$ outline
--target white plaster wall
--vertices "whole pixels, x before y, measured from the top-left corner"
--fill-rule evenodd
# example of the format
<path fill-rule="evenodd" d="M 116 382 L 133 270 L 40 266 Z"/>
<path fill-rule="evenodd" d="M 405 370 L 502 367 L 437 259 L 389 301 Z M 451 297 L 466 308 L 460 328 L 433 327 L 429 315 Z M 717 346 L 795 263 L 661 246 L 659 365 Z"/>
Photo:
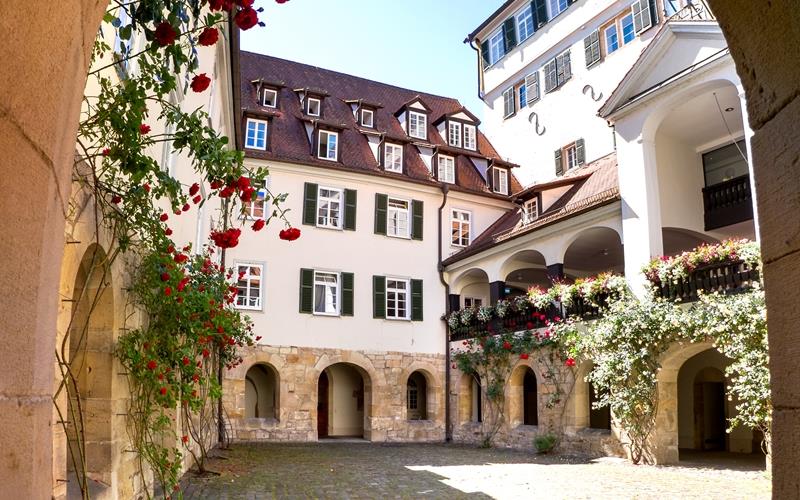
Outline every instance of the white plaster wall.
<path fill-rule="evenodd" d="M 452 244 L 451 220 L 453 208 L 470 212 L 472 219 L 470 242 L 481 234 L 492 224 L 505 213 L 516 208 L 511 202 L 493 199 L 455 191 L 450 191 L 442 216 L 442 248 L 444 259 L 462 250 L 464 248 Z"/>
<path fill-rule="evenodd" d="M 680 141 L 664 133 L 658 133 L 656 137 L 656 156 L 661 219 L 661 227 L 676 227 L 690 229 L 700 233 L 704 232 L 704 210 L 702 194 L 704 183 L 702 160 L 701 155 L 690 145 Z"/>
<path fill-rule="evenodd" d="M 486 283 L 474 283 L 466 286 L 460 290 L 461 299 L 461 306 L 464 307 L 464 299 L 467 297 L 475 299 L 481 299 L 483 305 L 490 305 L 490 291 L 488 282 Z"/>
<path fill-rule="evenodd" d="M 358 410 L 357 399 L 357 392 L 361 390 L 361 375 L 352 367 L 342 364 L 332 365 L 327 370 L 329 381 L 329 436 L 362 436 L 364 429 L 364 410 Z"/>

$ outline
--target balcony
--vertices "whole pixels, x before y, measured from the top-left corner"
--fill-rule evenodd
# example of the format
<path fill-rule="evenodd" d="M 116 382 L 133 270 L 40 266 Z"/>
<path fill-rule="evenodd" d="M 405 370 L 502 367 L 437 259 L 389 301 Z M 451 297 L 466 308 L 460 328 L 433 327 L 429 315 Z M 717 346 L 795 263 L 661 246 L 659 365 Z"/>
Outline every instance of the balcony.
<path fill-rule="evenodd" d="M 753 219 L 753 210 L 749 175 L 744 175 L 707 187 L 703 188 L 704 215 L 705 231 L 712 230 Z"/>
<path fill-rule="evenodd" d="M 681 278 L 669 283 L 654 284 L 655 296 L 667 299 L 684 302 L 698 301 L 698 292 L 711 293 L 717 292 L 727 294 L 740 293 L 750 290 L 759 279 L 759 270 L 756 264 L 748 264 L 740 260 L 711 264 L 699 267 L 688 273 L 686 277 Z"/>

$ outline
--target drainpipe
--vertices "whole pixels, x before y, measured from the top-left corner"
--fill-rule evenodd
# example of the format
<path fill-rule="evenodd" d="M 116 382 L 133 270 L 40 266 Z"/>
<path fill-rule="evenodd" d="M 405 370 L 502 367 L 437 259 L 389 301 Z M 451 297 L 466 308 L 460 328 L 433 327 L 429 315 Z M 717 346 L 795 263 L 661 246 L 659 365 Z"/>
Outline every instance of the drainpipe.
<path fill-rule="evenodd" d="M 482 56 L 479 49 L 474 44 L 474 39 L 468 38 L 464 42 L 468 44 L 477 54 L 477 63 L 478 95 L 479 99 L 483 101 L 484 100 L 483 89 L 483 79 L 482 60 Z"/>
<path fill-rule="evenodd" d="M 450 287 L 444 278 L 443 254 L 442 250 L 443 218 L 443 210 L 446 204 L 449 191 L 449 186 L 444 182 L 441 187 L 443 197 L 442 202 L 438 209 L 438 261 L 437 268 L 439 275 L 440 282 L 445 287 L 445 296 L 446 312 L 449 313 L 449 297 Z M 449 400 L 450 386 L 450 368 L 449 327 L 446 327 L 445 346 L 445 401 L 445 419 L 446 441 L 450 442 L 452 438 L 450 424 L 450 404 Z"/>

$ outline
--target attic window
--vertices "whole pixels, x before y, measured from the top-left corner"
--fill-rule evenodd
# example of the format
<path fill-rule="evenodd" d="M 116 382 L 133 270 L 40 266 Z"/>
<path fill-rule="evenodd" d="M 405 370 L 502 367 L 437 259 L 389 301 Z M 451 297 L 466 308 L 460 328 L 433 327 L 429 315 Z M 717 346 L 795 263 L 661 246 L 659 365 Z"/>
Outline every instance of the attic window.
<path fill-rule="evenodd" d="M 534 198 L 525 202 L 522 209 L 522 221 L 524 225 L 532 223 L 538 216 L 538 198 Z"/>
<path fill-rule="evenodd" d="M 308 97 L 307 100 L 306 109 L 306 113 L 310 116 L 320 116 L 321 108 L 321 102 L 319 98 Z"/>
<path fill-rule="evenodd" d="M 505 195 L 509 194 L 508 193 L 508 170 L 503 168 L 494 167 L 492 170 L 492 188 L 493 192 Z"/>
<path fill-rule="evenodd" d="M 467 125 L 465 124 L 463 128 L 464 136 L 464 148 L 475 151 L 477 149 L 476 144 L 476 127 L 473 125 Z"/>
<path fill-rule="evenodd" d="M 368 128 L 374 128 L 374 112 L 369 109 L 361 109 L 361 125 Z"/>
<path fill-rule="evenodd" d="M 277 90 L 270 88 L 262 88 L 262 105 L 266 107 L 275 108 L 277 103 Z"/>
<path fill-rule="evenodd" d="M 422 113 L 411 111 L 409 113 L 408 134 L 409 136 L 421 139 L 427 139 L 427 116 Z"/>

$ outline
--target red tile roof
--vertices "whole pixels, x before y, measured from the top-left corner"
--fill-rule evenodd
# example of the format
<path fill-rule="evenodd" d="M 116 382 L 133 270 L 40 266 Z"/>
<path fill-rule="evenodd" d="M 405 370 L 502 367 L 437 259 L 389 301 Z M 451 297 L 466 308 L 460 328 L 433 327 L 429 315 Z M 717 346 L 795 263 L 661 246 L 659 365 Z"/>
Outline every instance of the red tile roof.
<path fill-rule="evenodd" d="M 350 170 L 434 185 L 438 185 L 421 158 L 414 143 L 426 143 L 407 135 L 394 113 L 408 103 L 418 98 L 430 109 L 428 130 L 431 146 L 444 146 L 448 154 L 456 154 L 457 182 L 456 189 L 498 197 L 489 190 L 483 177 L 471 162 L 469 157 L 493 160 L 505 167 L 516 166 L 502 159 L 484 135 L 478 130 L 478 152 L 449 148 L 432 124 L 445 115 L 461 111 L 464 106 L 456 99 L 428 94 L 312 66 L 264 55 L 240 51 L 241 78 L 240 95 L 243 116 L 270 118 L 268 151 L 244 150 L 248 157 L 329 168 Z M 304 115 L 296 89 L 314 89 L 317 94 L 327 94 L 322 103 L 322 115 L 317 122 L 340 130 L 339 161 L 335 162 L 318 159 L 312 152 L 306 129 L 309 117 Z M 375 159 L 365 134 L 383 133 L 389 139 L 404 142 L 404 159 L 406 172 L 402 175 L 385 172 Z M 350 103 L 359 100 L 381 106 L 375 109 L 374 129 L 367 129 L 357 125 Z M 278 90 L 277 110 L 263 107 L 259 104 L 256 81 L 279 82 L 283 85 Z M 521 191 L 521 185 L 512 174 L 510 185 L 511 193 Z"/>

